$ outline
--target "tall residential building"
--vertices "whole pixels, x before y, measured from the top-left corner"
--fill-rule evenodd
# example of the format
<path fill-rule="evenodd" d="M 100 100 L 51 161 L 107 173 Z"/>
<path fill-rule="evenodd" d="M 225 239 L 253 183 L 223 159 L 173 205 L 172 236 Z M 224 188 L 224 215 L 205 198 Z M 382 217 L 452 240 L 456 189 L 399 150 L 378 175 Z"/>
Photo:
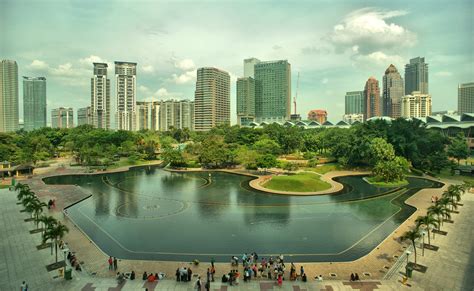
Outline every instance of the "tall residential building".
<path fill-rule="evenodd" d="M 245 78 L 249 77 L 254 78 L 254 68 L 256 64 L 260 63 L 260 60 L 255 58 L 250 58 L 248 59 L 244 59 L 244 78 Z"/>
<path fill-rule="evenodd" d="M 24 128 L 26 131 L 30 131 L 44 127 L 46 127 L 47 121 L 46 82 L 46 77 L 29 77 L 23 76 L 23 92 Z"/>
<path fill-rule="evenodd" d="M 410 63 L 405 65 L 405 95 L 408 95 L 415 91 L 419 92 L 422 94 L 429 94 L 428 79 L 428 65 L 425 61 L 425 57 L 418 57 L 416 58 L 410 59 Z"/>
<path fill-rule="evenodd" d="M 401 99 L 404 94 L 404 86 L 403 79 L 396 68 L 392 63 L 386 70 L 383 79 L 383 89 L 382 98 L 383 116 L 388 116 L 394 118 L 399 118 L 401 115 Z"/>
<path fill-rule="evenodd" d="M 316 110 L 312 110 L 308 112 L 308 117 L 307 115 L 308 120 L 312 120 L 316 121 L 320 124 L 322 124 L 326 122 L 327 120 L 327 112 L 326 110 L 318 109 Z"/>
<path fill-rule="evenodd" d="M 115 62 L 116 91 L 116 116 L 115 118 L 117 130 L 136 130 L 136 71 L 137 63 L 125 62 Z"/>
<path fill-rule="evenodd" d="M 365 115 L 366 119 L 377 116 L 381 116 L 380 108 L 381 110 L 380 101 L 380 94 L 379 81 L 373 77 L 370 77 L 367 81 L 365 85 L 364 95 L 365 99 Z"/>
<path fill-rule="evenodd" d="M 187 128 L 193 131 L 194 127 L 194 110 L 195 106 L 193 101 L 185 100 L 170 100 L 160 101 L 159 114 L 159 131 L 167 131 L 172 128 L 181 129 Z"/>
<path fill-rule="evenodd" d="M 255 64 L 255 81 L 256 85 L 255 104 L 255 113 L 257 122 L 267 121 L 268 122 L 272 122 L 277 121 L 282 122 L 290 119 L 291 103 L 291 66 L 287 60 L 280 60 L 276 61 L 272 61 L 262 62 Z"/>
<path fill-rule="evenodd" d="M 70 128 L 74 127 L 73 119 L 74 121 L 73 113 L 73 109 L 71 108 L 67 108 L 61 107 L 59 108 L 53 109 L 51 112 L 51 127 L 54 128 Z"/>
<path fill-rule="evenodd" d="M 107 78 L 107 71 L 108 65 L 105 63 L 93 63 L 94 67 L 93 72 L 93 78 L 91 78 L 91 107 L 90 107 L 92 118 L 91 123 L 94 127 L 99 128 L 106 129 L 110 129 L 110 115 L 111 111 L 110 102 L 110 79 Z"/>
<path fill-rule="evenodd" d="M 77 109 L 77 125 L 79 126 L 87 124 L 92 124 L 92 111 L 90 106 L 86 107 Z"/>
<path fill-rule="evenodd" d="M 204 131 L 209 130 L 214 127 L 221 124 L 230 124 L 230 74 L 220 69 L 209 67 L 205 67 L 197 69 L 197 77 L 195 95 L 195 117 L 195 124 L 194 126 L 196 131 Z"/>
<path fill-rule="evenodd" d="M 432 114 L 432 109 L 431 96 L 427 94 L 423 94 L 420 92 L 415 91 L 410 95 L 406 95 L 402 97 L 401 108 L 401 116 L 405 118 L 424 117 L 428 116 Z"/>
<path fill-rule="evenodd" d="M 458 114 L 469 113 L 474 113 L 474 82 L 470 82 L 470 83 L 459 84 L 458 89 Z"/>
<path fill-rule="evenodd" d="M 19 107 L 18 84 L 18 67 L 16 61 L 10 60 L 2 60 L 0 70 L 0 132 L 9 132 L 19 130 Z"/>
<path fill-rule="evenodd" d="M 251 77 L 246 77 L 242 78 L 237 78 L 237 84 L 236 88 L 237 92 L 236 94 L 237 100 L 237 119 L 238 125 L 244 126 L 248 126 L 255 118 L 255 80 Z"/>
<path fill-rule="evenodd" d="M 364 91 L 349 91 L 351 92 L 346 92 L 345 99 L 345 114 L 365 114 L 365 105 Z"/>
<path fill-rule="evenodd" d="M 137 120 L 136 122 L 137 130 L 152 130 L 154 131 L 159 129 L 159 120 L 158 116 L 159 112 L 159 102 L 137 101 L 136 104 L 136 112 Z"/>

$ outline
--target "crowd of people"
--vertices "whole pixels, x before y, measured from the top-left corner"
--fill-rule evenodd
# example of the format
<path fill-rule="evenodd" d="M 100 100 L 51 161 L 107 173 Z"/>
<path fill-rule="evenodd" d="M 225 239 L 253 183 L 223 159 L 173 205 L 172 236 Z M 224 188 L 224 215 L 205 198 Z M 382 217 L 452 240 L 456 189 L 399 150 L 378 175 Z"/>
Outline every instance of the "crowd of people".
<path fill-rule="evenodd" d="M 76 255 L 69 251 L 67 257 L 72 267 L 77 271 L 82 271 L 79 261 L 76 256 Z"/>

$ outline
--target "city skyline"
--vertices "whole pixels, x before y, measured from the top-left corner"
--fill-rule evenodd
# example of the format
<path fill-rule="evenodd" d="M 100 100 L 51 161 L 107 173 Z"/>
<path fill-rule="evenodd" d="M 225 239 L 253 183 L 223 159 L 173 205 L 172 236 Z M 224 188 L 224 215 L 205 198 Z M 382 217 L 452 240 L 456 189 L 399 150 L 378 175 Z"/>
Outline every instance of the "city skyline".
<path fill-rule="evenodd" d="M 344 113 L 344 97 L 346 92 L 360 90 L 370 75 L 382 80 L 384 70 L 392 63 L 401 71 L 411 58 L 419 56 L 425 57 L 430 66 L 430 93 L 433 99 L 433 110 L 457 109 L 457 84 L 472 82 L 472 53 L 468 38 L 461 36 L 470 34 L 469 13 L 464 9 L 466 1 L 456 1 L 442 9 L 423 6 L 423 18 L 416 17 L 421 4 L 406 2 L 389 3 L 369 2 L 348 4 L 336 1 L 331 6 L 322 1 L 314 3 L 303 2 L 296 6 L 289 3 L 274 5 L 267 3 L 255 3 L 253 11 L 244 13 L 246 6 L 243 2 L 225 3 L 218 8 L 210 2 L 201 3 L 205 17 L 216 17 L 223 24 L 217 29 L 201 21 L 197 13 L 192 12 L 193 3 L 152 3 L 139 2 L 135 6 L 125 3 L 115 3 L 113 12 L 104 15 L 111 3 L 102 3 L 93 8 L 84 3 L 47 3 L 3 1 L 0 6 L 4 12 L 5 41 L 2 58 L 16 60 L 19 66 L 19 76 L 45 76 L 48 80 L 48 108 L 67 107 L 80 108 L 90 105 L 90 79 L 93 62 L 106 62 L 110 66 L 116 59 L 137 62 L 137 101 L 156 99 L 193 99 L 197 68 L 211 66 L 228 71 L 231 76 L 231 122 L 236 125 L 236 78 L 244 75 L 241 60 L 253 57 L 263 60 L 287 59 L 292 65 L 292 87 L 296 88 L 296 73 L 300 73 L 300 87 L 298 95 L 298 112 L 302 117 L 313 108 L 326 108 L 330 120 L 340 119 Z M 111 22 L 96 30 L 100 13 L 108 20 L 130 11 L 134 12 L 128 20 L 118 24 Z M 282 26 L 261 25 L 275 18 L 283 17 L 288 13 L 299 14 L 298 20 L 287 22 Z M 33 27 L 12 20 L 20 14 L 33 20 L 41 18 L 45 22 Z M 240 25 L 234 14 L 249 20 L 259 15 L 253 24 Z M 33 48 L 26 43 L 37 36 L 41 36 L 41 43 Z M 46 20 L 40 15 L 44 9 L 55 12 Z M 260 30 L 253 35 L 244 33 L 257 24 Z M 45 33 L 47 27 L 56 27 L 55 34 Z M 269 16 L 260 15 L 259 11 L 272 11 Z M 359 34 L 358 28 L 368 28 L 368 22 L 373 25 Z M 130 38 L 124 50 L 123 39 Z M 166 16 L 172 11 L 176 17 Z M 116 94 L 112 86 L 111 97 Z M 19 40 L 14 35 L 22 35 Z M 116 104 L 112 104 L 114 114 Z M 24 113 L 20 110 L 21 120 Z M 23 95 L 21 87 L 19 95 Z"/>

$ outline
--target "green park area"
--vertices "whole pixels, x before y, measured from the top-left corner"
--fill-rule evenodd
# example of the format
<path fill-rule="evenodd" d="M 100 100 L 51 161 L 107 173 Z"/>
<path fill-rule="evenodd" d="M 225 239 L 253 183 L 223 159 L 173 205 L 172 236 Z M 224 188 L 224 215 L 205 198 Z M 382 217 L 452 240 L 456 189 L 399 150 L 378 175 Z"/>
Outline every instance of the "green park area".
<path fill-rule="evenodd" d="M 330 184 L 320 179 L 320 176 L 312 173 L 297 173 L 299 174 L 288 175 L 274 176 L 267 182 L 263 186 L 268 189 L 281 191 L 304 192 L 313 192 L 325 190 L 330 188 L 332 186 Z"/>

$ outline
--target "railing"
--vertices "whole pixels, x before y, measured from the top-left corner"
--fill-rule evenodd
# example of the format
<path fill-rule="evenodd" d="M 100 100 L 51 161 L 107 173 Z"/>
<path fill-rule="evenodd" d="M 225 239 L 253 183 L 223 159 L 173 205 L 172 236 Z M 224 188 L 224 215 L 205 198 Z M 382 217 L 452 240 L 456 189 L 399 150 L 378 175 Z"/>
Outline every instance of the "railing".
<path fill-rule="evenodd" d="M 413 246 L 411 243 L 405 250 L 403 253 L 392 266 L 384 276 L 383 279 L 385 280 L 389 280 L 393 278 L 393 277 L 398 271 L 403 264 L 406 264 L 407 260 L 407 253 L 405 252 L 410 251 L 412 254 L 413 252 Z"/>

